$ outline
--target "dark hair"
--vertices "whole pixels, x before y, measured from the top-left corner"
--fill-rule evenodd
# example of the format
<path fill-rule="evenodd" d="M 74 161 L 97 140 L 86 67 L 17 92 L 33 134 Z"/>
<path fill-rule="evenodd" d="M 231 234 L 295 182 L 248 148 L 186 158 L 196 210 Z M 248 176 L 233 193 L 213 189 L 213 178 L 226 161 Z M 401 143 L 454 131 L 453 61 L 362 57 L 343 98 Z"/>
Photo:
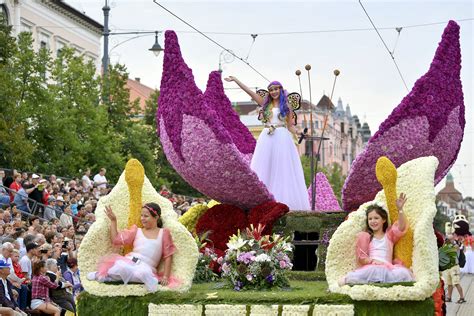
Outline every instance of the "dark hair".
<path fill-rule="evenodd" d="M 386 231 L 388 227 L 388 215 L 386 211 L 381 207 L 375 204 L 368 206 L 366 210 L 366 221 L 367 231 L 370 235 L 370 240 L 372 240 L 374 233 L 370 227 L 368 221 L 368 215 L 373 211 L 374 211 L 385 220 L 385 221 L 383 225 L 383 232 L 387 232 Z"/>
<path fill-rule="evenodd" d="M 30 222 L 30 226 L 33 222 L 34 221 L 38 219 L 39 220 L 41 219 L 37 216 L 33 216 L 29 218 Z"/>
<path fill-rule="evenodd" d="M 36 276 L 40 275 L 40 270 L 45 266 L 45 262 L 44 260 L 40 260 L 40 261 L 33 263 L 32 272 L 33 275 Z"/>
<path fill-rule="evenodd" d="M 76 258 L 69 258 L 67 261 L 67 265 L 69 268 L 73 268 L 73 267 L 78 265 L 78 262 Z"/>
<path fill-rule="evenodd" d="M 152 202 L 144 204 L 144 208 L 146 209 L 150 212 L 151 216 L 155 218 L 159 217 L 157 220 L 157 226 L 161 228 L 163 225 L 161 217 L 161 210 L 160 206 L 156 203 Z"/>

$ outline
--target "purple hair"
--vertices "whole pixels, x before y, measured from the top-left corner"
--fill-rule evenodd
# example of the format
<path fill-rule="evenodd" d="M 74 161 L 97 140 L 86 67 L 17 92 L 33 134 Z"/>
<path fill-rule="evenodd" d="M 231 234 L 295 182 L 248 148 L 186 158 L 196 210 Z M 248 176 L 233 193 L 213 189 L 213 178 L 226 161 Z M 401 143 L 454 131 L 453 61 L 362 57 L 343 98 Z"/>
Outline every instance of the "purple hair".
<path fill-rule="evenodd" d="M 267 87 L 267 89 L 271 86 L 279 86 L 280 88 L 280 92 L 279 103 L 280 113 L 281 117 L 286 117 L 289 111 L 287 95 L 287 91 L 283 89 L 283 87 L 281 83 L 277 81 L 271 81 Z M 264 112 L 268 106 L 271 102 L 270 95 L 269 95 L 265 98 L 264 103 Z"/>

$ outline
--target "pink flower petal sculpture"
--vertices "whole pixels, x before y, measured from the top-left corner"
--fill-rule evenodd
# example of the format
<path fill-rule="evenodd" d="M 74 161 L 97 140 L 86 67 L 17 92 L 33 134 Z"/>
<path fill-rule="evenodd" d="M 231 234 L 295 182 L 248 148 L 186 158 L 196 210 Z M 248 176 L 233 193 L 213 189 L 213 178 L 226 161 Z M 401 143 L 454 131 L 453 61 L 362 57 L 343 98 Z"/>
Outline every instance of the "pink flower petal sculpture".
<path fill-rule="evenodd" d="M 359 205 L 374 198 L 377 192 L 382 189 L 376 178 L 374 170 L 377 159 L 381 156 L 386 156 L 398 167 L 408 161 L 425 156 L 436 156 L 440 162 L 435 175 L 435 183 L 440 182 L 454 163 L 457 157 L 463 137 L 465 122 L 465 111 L 462 88 L 460 77 L 461 63 L 459 36 L 459 26 L 454 21 L 450 21 L 445 29 L 431 65 L 427 73 L 417 80 L 412 90 L 393 111 L 390 115 L 380 126 L 378 131 L 369 141 L 365 149 L 354 161 L 342 190 L 343 210 L 352 211 L 357 209 Z"/>
<path fill-rule="evenodd" d="M 308 195 L 311 206 L 312 200 L 312 185 L 316 184 L 316 193 L 315 212 L 330 212 L 341 211 L 341 208 L 332 188 L 324 173 L 318 171 L 312 184 L 308 189 Z"/>
<path fill-rule="evenodd" d="M 177 172 L 191 185 L 204 194 L 220 202 L 234 205 L 245 209 L 249 209 L 265 202 L 273 200 L 273 196 L 250 168 L 249 164 L 255 145 L 255 140 L 247 129 L 240 121 L 237 114 L 233 110 L 230 102 L 224 93 L 222 83 L 219 72 L 211 72 L 209 79 L 206 92 L 202 93 L 195 84 L 192 70 L 187 66 L 182 57 L 177 37 L 173 31 L 165 31 L 165 46 L 163 72 L 160 90 L 159 104 L 156 117 L 159 135 L 166 157 Z"/>

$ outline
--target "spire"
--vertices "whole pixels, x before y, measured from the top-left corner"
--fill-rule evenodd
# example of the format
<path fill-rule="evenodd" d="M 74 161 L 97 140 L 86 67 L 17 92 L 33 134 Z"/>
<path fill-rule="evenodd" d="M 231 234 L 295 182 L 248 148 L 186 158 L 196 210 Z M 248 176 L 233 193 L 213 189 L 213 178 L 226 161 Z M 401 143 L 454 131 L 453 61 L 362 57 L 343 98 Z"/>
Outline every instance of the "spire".
<path fill-rule="evenodd" d="M 451 173 L 449 171 L 446 178 L 446 182 L 450 182 L 453 183 L 454 181 L 454 179 Z"/>
<path fill-rule="evenodd" d="M 347 103 L 345 112 L 347 117 L 347 118 L 351 119 L 352 118 L 351 111 L 349 104 L 348 105 Z"/>

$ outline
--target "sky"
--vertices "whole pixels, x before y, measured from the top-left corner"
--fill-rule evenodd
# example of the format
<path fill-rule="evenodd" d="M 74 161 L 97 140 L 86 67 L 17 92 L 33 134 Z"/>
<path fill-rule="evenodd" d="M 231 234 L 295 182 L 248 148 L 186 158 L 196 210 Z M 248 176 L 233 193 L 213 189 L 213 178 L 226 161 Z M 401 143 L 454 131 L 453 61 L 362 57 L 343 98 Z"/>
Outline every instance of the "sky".
<path fill-rule="evenodd" d="M 339 69 L 341 73 L 337 80 L 333 100 L 342 99 L 344 105 L 349 104 L 352 112 L 368 123 L 373 134 L 413 86 L 416 80 L 427 72 L 447 21 L 456 20 L 461 27 L 462 80 L 466 110 L 465 135 L 457 161 L 451 170 L 457 189 L 465 196 L 474 196 L 474 170 L 472 154 L 474 150 L 473 97 L 473 28 L 474 8 L 472 0 L 458 1 L 447 0 L 437 1 L 361 1 L 396 60 L 408 88 L 403 83 L 387 50 L 374 30 L 358 1 L 231 1 L 156 1 L 160 4 L 246 61 L 266 78 L 280 81 L 288 91 L 299 91 L 298 79 L 294 72 L 298 69 L 302 70 L 303 98 L 309 99 L 308 73 L 303 69 L 306 64 L 310 65 L 312 103 L 317 103 L 323 93 L 330 94 L 334 78 L 333 69 Z M 177 32 L 183 57 L 193 72 L 197 85 L 204 91 L 209 72 L 217 69 L 221 60 L 224 76 L 234 75 L 250 87 L 266 87 L 268 82 L 238 58 L 232 58 L 222 49 L 150 0 L 108 0 L 111 7 L 109 21 L 111 32 L 173 30 Z M 162 71 L 163 55 L 156 57 L 147 50 L 154 44 L 154 34 L 131 39 L 137 35 L 110 35 L 109 53 L 111 62 L 125 64 L 132 78 L 140 77 L 142 83 L 159 89 Z M 65 0 L 71 5 L 103 24 L 103 7 L 106 0 Z M 225 83 L 226 93 L 232 101 L 246 101 L 250 98 L 232 83 Z M 159 42 L 164 47 L 164 36 L 160 33 Z M 438 190 L 444 187 L 444 180 L 437 186 Z M 403 27 L 399 34 L 395 27 Z M 254 42 L 250 34 L 257 34 Z"/>

